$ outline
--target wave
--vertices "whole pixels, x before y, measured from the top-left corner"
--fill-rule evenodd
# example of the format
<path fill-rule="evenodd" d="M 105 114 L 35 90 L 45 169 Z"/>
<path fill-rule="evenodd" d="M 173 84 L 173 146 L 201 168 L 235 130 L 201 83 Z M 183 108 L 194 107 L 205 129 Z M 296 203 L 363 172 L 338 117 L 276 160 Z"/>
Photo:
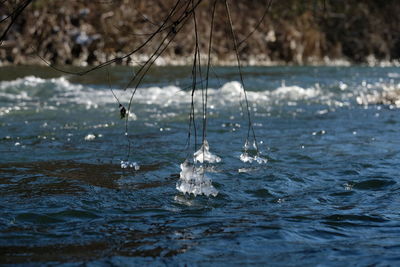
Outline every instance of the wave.
<path fill-rule="evenodd" d="M 247 91 L 247 98 L 253 109 L 277 106 L 292 106 L 303 102 L 309 104 L 321 104 L 331 106 L 341 106 L 353 103 L 362 105 L 375 104 L 389 104 L 400 108 L 400 84 L 379 82 L 368 86 L 364 84 L 353 86 L 341 82 L 337 85 L 323 88 L 319 84 L 306 88 L 296 85 L 287 86 L 283 84 L 277 88 L 265 88 L 259 91 Z M 67 104 L 75 104 L 93 107 L 117 103 L 108 87 L 97 87 L 72 83 L 65 77 L 44 79 L 33 76 L 29 76 L 11 81 L 0 82 L 0 102 L 9 107 L 16 104 L 23 106 L 35 105 L 46 103 L 56 106 Z M 169 85 L 161 87 L 156 86 L 144 88 L 138 88 L 133 98 L 133 104 L 154 105 L 161 107 L 177 107 L 191 105 L 191 91 L 182 89 L 176 86 Z M 241 84 L 236 81 L 231 81 L 224 84 L 219 88 L 209 88 L 208 93 L 208 103 L 211 110 L 215 108 L 237 106 L 244 100 L 244 93 Z M 127 105 L 133 90 L 129 88 L 125 91 L 115 88 L 114 92 L 123 104 Z M 194 102 L 201 106 L 203 95 L 201 90 L 197 90 L 194 96 Z M 266 87 L 272 86 L 267 84 Z"/>
<path fill-rule="evenodd" d="M 389 106 L 391 108 L 400 108 L 400 84 L 396 84 L 398 85 L 391 83 L 393 84 L 387 85 L 383 85 L 381 91 L 373 91 L 369 93 L 362 93 L 358 96 L 357 96 L 356 100 L 358 104 L 368 106 L 366 105 L 377 104 L 381 104 Z"/>

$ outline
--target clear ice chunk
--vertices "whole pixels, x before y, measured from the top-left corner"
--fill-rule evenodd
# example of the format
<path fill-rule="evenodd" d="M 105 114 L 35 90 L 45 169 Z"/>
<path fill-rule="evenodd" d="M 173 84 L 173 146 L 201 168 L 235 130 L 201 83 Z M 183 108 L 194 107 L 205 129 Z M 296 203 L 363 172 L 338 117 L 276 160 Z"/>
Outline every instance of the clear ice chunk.
<path fill-rule="evenodd" d="M 93 134 L 89 134 L 85 136 L 84 140 L 87 141 L 91 141 L 95 139 L 97 137 Z"/>
<path fill-rule="evenodd" d="M 256 162 L 260 164 L 265 164 L 269 161 L 267 159 L 263 158 L 260 156 L 259 155 L 251 156 L 246 152 L 244 152 L 240 155 L 240 159 L 242 162 L 249 163 Z"/>
<path fill-rule="evenodd" d="M 140 165 L 137 164 L 139 163 L 127 161 L 121 161 L 121 168 L 123 169 L 130 168 L 134 168 L 135 171 L 138 171 L 140 169 Z"/>
<path fill-rule="evenodd" d="M 260 152 L 258 151 L 257 150 L 257 146 L 254 140 L 252 147 L 253 147 L 255 151 L 251 151 L 251 153 L 249 153 L 250 144 L 249 143 L 247 139 L 243 147 L 244 151 L 240 156 L 240 160 L 243 162 L 248 163 L 256 162 L 259 164 L 265 164 L 269 161 L 268 160 L 260 156 Z M 250 155 L 250 154 L 254 154 L 255 155 Z"/>
<path fill-rule="evenodd" d="M 214 197 L 218 195 L 218 190 L 213 186 L 210 178 L 204 173 L 204 169 L 201 167 L 196 167 L 192 165 L 186 161 L 180 165 L 181 169 L 180 175 L 180 179 L 177 184 L 176 187 L 177 190 L 185 194 L 193 194 L 194 196 L 201 195 L 210 196 L 214 196 Z"/>
<path fill-rule="evenodd" d="M 198 162 L 202 163 L 206 162 L 213 163 L 217 163 L 221 162 L 221 158 L 216 155 L 212 154 L 209 150 L 209 145 L 207 140 L 204 140 L 203 144 L 200 148 L 199 150 L 194 153 L 194 162 Z"/>

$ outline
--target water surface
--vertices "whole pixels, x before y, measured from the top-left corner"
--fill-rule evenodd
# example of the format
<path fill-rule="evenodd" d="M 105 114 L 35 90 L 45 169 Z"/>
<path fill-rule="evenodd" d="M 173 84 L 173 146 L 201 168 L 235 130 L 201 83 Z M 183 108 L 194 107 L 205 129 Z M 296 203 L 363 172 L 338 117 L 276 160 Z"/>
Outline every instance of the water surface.
<path fill-rule="evenodd" d="M 185 195 L 175 189 L 180 175 L 180 165 L 194 149 L 193 131 L 190 148 L 186 148 L 190 107 L 190 67 L 159 67 L 151 72 L 134 97 L 128 138 L 131 144 L 130 161 L 140 164 L 139 171 L 133 168 L 121 169 L 120 162 L 126 159 L 128 141 L 125 135 L 125 121 L 119 119 L 119 108 L 110 91 L 105 70 L 82 77 L 62 75 L 47 68 L 9 67 L 0 70 L 0 263 L 34 263 L 39 264 L 80 263 L 184 265 L 232 264 L 305 265 L 398 265 L 400 261 L 400 137 L 400 73 L 398 68 L 344 67 L 248 67 L 243 70 L 259 148 L 268 164 L 244 163 L 239 159 L 247 132 L 247 121 L 241 110 L 240 101 L 243 97 L 236 68 L 214 68 L 209 89 L 209 116 L 207 136 L 211 151 L 223 160 L 208 169 L 207 175 L 219 193 L 216 197 Z M 134 70 L 130 68 L 110 67 L 111 86 L 125 106 L 132 90 L 121 91 Z M 195 95 L 196 108 L 200 113 L 201 91 Z M 198 121 L 198 146 L 201 141 L 201 121 Z"/>

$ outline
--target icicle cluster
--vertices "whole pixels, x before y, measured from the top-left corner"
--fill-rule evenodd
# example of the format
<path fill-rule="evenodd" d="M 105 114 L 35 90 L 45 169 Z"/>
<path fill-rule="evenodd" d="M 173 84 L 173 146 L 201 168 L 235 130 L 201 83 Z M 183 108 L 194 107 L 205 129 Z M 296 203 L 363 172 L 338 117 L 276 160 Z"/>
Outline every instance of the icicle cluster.
<path fill-rule="evenodd" d="M 135 171 L 138 171 L 140 169 L 140 165 L 137 164 L 139 163 L 127 161 L 121 161 L 121 168 L 123 169 L 130 168 L 134 168 Z"/>
<path fill-rule="evenodd" d="M 204 140 L 204 142 L 200 149 L 196 152 L 194 154 L 194 161 L 196 162 L 205 163 L 203 162 L 213 163 L 217 163 L 221 162 L 221 158 L 213 154 L 209 151 L 209 145 L 207 140 Z"/>
<path fill-rule="evenodd" d="M 240 156 L 240 160 L 243 162 L 248 163 L 256 162 L 260 164 L 264 164 L 267 163 L 268 160 L 260 156 L 260 152 L 257 149 L 255 142 L 253 142 L 253 150 L 251 152 L 249 143 L 246 139 L 245 145 L 243 147 L 244 151 L 243 152 Z"/>
<path fill-rule="evenodd" d="M 212 184 L 211 180 L 205 173 L 203 167 L 195 167 L 194 165 L 190 164 L 186 161 L 180 165 L 181 169 L 180 175 L 180 179 L 176 185 L 177 190 L 185 194 L 185 193 L 196 195 L 214 196 L 214 197 L 218 195 L 218 191 Z"/>

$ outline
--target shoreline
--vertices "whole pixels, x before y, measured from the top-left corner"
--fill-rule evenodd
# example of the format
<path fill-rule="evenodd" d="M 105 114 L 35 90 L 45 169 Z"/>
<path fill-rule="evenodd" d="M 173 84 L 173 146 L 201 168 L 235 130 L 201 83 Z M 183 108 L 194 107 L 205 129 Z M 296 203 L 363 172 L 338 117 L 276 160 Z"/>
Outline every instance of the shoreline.
<path fill-rule="evenodd" d="M 371 59 L 365 62 L 357 63 L 344 59 L 334 59 L 324 58 L 324 60 L 307 61 L 307 63 L 301 64 L 292 62 L 261 60 L 252 59 L 248 60 L 241 60 L 241 67 L 263 67 L 286 66 L 303 66 L 340 67 L 362 66 L 369 67 L 400 67 L 400 60 L 394 60 L 390 61 Z M 0 61 L 0 67 L 19 66 L 40 66 L 52 68 L 51 66 L 63 66 L 84 68 L 85 67 L 94 67 L 103 63 L 89 65 L 86 61 L 77 62 L 73 65 L 50 65 L 44 62 L 39 58 L 35 59 L 25 60 L 23 64 L 16 64 L 5 61 L 5 62 Z M 178 66 L 193 66 L 193 60 L 191 59 L 183 58 L 173 59 L 169 57 L 159 57 L 151 67 Z M 213 60 L 212 67 L 233 67 L 237 66 L 237 61 L 234 59 L 230 60 Z M 125 66 L 136 67 L 140 66 L 139 60 L 132 60 L 131 58 L 130 62 L 111 63 L 110 66 Z M 202 62 L 207 62 L 205 57 Z M 200 64 L 205 67 L 207 64 Z"/>
<path fill-rule="evenodd" d="M 211 1 L 205 0 L 196 11 L 198 22 L 198 44 L 194 35 L 193 25 L 191 21 L 185 22 L 177 33 L 170 25 L 147 42 L 147 36 L 155 31 L 157 22 L 166 15 L 173 2 L 165 1 L 163 7 L 152 1 L 138 1 L 131 5 L 128 0 L 116 5 L 111 5 L 87 2 L 65 2 L 61 7 L 57 2 L 44 0 L 36 2 L 18 18 L 0 47 L 0 65 L 24 65 L 28 64 L 45 65 L 38 56 L 53 64 L 61 66 L 95 66 L 113 58 L 120 58 L 130 53 L 134 54 L 115 65 L 137 66 L 158 50 L 160 44 L 167 44 L 155 65 L 161 66 L 172 65 L 177 66 L 193 64 L 193 51 L 197 44 L 204 57 L 207 53 L 210 28 L 210 8 Z M 372 1 L 359 2 L 333 3 L 326 2 L 326 7 L 319 3 L 314 6 L 293 0 L 286 2 L 276 2 L 257 28 L 258 18 L 262 18 L 265 7 L 262 2 L 237 1 L 231 7 L 233 26 L 239 42 L 237 48 L 243 66 L 304 65 L 312 65 L 347 66 L 357 64 L 365 64 L 371 66 L 400 66 L 400 36 L 398 32 L 400 5 L 387 4 L 377 5 Z M 230 35 L 230 29 L 227 25 L 225 10 L 221 5 L 217 7 L 213 35 L 212 49 L 213 65 L 224 66 L 236 65 L 235 47 Z M 201 57 L 202 64 L 207 63 L 207 58 Z M 11 10 L 13 5 L 5 4 Z"/>

